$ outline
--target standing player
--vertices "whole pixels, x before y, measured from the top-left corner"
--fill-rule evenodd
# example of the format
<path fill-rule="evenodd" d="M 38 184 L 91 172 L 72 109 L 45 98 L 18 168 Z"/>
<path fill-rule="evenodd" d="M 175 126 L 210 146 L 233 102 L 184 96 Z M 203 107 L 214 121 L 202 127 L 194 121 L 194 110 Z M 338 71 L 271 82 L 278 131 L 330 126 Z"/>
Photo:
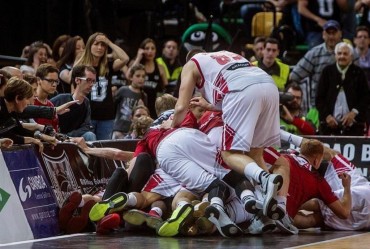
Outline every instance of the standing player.
<path fill-rule="evenodd" d="M 188 52 L 187 61 L 182 72 L 179 96 L 175 109 L 172 127 L 178 127 L 184 118 L 190 104 L 201 106 L 209 110 L 222 110 L 222 118 L 224 123 L 223 132 L 223 138 L 222 157 L 226 164 L 239 173 L 262 184 L 264 195 L 263 213 L 269 217 L 282 218 L 276 216 L 277 207 L 275 197 L 282 184 L 283 178 L 279 175 L 268 173 L 262 157 L 264 147 L 280 145 L 279 130 L 279 97 L 277 88 L 270 76 L 259 68 L 251 66 L 249 62 L 240 55 L 225 51 L 206 53 L 198 49 Z M 195 87 L 199 90 L 207 101 L 200 97 L 191 98 Z"/>

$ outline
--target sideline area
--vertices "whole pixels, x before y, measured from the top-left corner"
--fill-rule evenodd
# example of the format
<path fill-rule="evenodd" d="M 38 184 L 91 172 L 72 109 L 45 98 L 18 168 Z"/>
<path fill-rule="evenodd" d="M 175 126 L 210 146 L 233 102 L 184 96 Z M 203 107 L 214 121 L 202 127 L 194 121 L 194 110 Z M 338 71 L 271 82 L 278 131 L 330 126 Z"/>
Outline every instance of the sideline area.
<path fill-rule="evenodd" d="M 54 237 L 60 235 L 58 223 L 58 215 L 59 209 L 71 192 L 78 191 L 83 194 L 92 193 L 99 189 L 104 188 L 110 176 L 116 167 L 125 167 L 123 162 L 110 160 L 89 156 L 84 153 L 73 143 L 62 143 L 54 148 L 46 147 L 41 155 L 33 146 L 15 146 L 10 149 L 3 149 L 0 153 L 0 218 L 3 228 L 0 234 L 0 245 L 9 243 Z M 316 137 L 330 147 L 339 151 L 356 165 L 364 176 L 369 178 L 370 158 L 370 139 L 365 137 Z M 118 140 L 112 141 L 97 141 L 92 144 L 96 147 L 112 147 L 124 150 L 133 151 L 137 142 L 136 140 Z M 73 236 L 65 236 L 69 238 Z"/>

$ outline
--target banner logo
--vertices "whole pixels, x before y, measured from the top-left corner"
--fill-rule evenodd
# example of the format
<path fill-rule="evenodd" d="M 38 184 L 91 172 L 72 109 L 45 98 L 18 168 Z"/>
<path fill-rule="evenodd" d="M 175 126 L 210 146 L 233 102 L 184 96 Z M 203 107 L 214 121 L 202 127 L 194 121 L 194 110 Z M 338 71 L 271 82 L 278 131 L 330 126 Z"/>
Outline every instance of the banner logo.
<path fill-rule="evenodd" d="M 10 196 L 10 194 L 5 191 L 1 188 L 0 189 L 0 213 L 6 204 Z"/>
<path fill-rule="evenodd" d="M 51 181 L 51 184 L 58 202 L 59 207 L 61 207 L 64 201 L 70 194 L 70 193 L 79 189 L 79 186 L 77 182 L 71 167 L 68 156 L 67 156 L 65 151 L 63 151 L 62 155 L 55 157 L 50 156 L 45 154 L 42 155 L 43 160 L 47 170 L 47 172 Z"/>
<path fill-rule="evenodd" d="M 19 189 L 18 190 L 19 196 L 22 202 L 25 202 L 27 198 L 30 198 L 32 194 L 31 186 L 30 185 L 26 185 L 25 189 L 24 187 L 23 189 L 23 179 L 25 178 L 21 178 L 19 185 Z"/>

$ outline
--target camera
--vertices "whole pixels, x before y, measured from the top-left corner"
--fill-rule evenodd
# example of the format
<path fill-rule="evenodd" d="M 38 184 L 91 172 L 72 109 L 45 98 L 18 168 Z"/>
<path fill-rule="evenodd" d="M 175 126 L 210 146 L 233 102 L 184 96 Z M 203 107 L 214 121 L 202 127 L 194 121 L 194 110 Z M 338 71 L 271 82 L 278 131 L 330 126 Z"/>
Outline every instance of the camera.
<path fill-rule="evenodd" d="M 279 106 L 280 114 L 283 114 L 284 116 L 285 112 L 283 106 L 284 104 L 285 106 L 289 103 L 288 102 L 294 99 L 294 96 L 290 93 L 283 92 L 279 92 Z"/>
<path fill-rule="evenodd" d="M 293 100 L 294 98 L 294 97 L 291 93 L 283 92 L 279 92 L 279 103 L 284 105 L 288 103 L 288 102 Z"/>
<path fill-rule="evenodd" d="M 47 135 L 50 136 L 55 136 L 55 132 L 54 128 L 50 125 L 45 125 L 44 129 L 42 133 Z"/>

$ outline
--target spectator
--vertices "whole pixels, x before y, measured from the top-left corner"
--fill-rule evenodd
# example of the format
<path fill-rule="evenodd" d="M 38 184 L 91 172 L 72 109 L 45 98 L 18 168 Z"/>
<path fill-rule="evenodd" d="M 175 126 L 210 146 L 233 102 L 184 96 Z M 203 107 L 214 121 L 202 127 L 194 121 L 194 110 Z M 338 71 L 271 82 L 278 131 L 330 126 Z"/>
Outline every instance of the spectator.
<path fill-rule="evenodd" d="M 157 117 L 154 106 L 157 95 L 163 92 L 168 83 L 163 66 L 158 64 L 155 59 L 156 55 L 156 45 L 154 39 L 147 38 L 141 43 L 137 52 L 137 56 L 130 64 L 127 75 L 131 74 L 129 72 L 134 65 L 141 64 L 145 65 L 146 77 L 144 86 L 144 90 L 147 95 L 148 99 L 148 107 L 150 111 L 150 114 L 153 119 L 156 119 Z"/>
<path fill-rule="evenodd" d="M 52 49 L 52 57 L 55 62 L 59 61 L 59 59 L 60 59 L 64 49 L 67 41 L 70 37 L 70 36 L 65 34 L 63 35 L 59 35 L 61 36 L 57 37 L 53 44 Z"/>
<path fill-rule="evenodd" d="M 253 50 L 254 54 L 249 60 L 252 62 L 257 61 L 261 59 L 262 59 L 263 55 L 263 51 L 266 39 L 265 37 L 256 37 L 254 40 L 253 46 Z"/>
<path fill-rule="evenodd" d="M 354 62 L 365 71 L 367 78 L 369 88 L 370 90 L 370 51 L 369 49 L 370 41 L 369 37 L 370 33 L 369 29 L 365 26 L 358 26 L 356 30 L 356 34 L 354 40 L 355 47 L 354 51 L 354 55 L 355 59 Z"/>
<path fill-rule="evenodd" d="M 320 0 L 298 0 L 298 11 L 303 18 L 302 19 L 303 28 L 306 35 L 306 42 L 310 49 L 318 45 L 323 42 L 322 31 L 326 29 L 325 26 L 328 20 L 334 20 L 340 23 L 341 17 L 341 11 L 346 10 L 348 6 L 347 0 L 338 0 L 328 1 L 324 2 Z"/>
<path fill-rule="evenodd" d="M 340 42 L 342 34 L 340 24 L 336 21 L 330 20 L 324 25 L 322 35 L 325 42 L 311 49 L 304 55 L 293 69 L 290 75 L 290 80 L 297 82 L 309 77 L 310 81 L 310 86 L 311 88 L 309 92 L 308 107 L 311 108 L 315 106 L 315 100 L 318 82 L 323 68 L 330 64 L 333 64 L 335 61 L 334 49 L 336 44 Z"/>
<path fill-rule="evenodd" d="M 91 114 L 92 124 L 94 127 L 94 133 L 97 137 L 97 140 L 110 139 L 112 135 L 115 113 L 112 93 L 111 74 L 112 72 L 120 70 L 128 62 L 129 58 L 126 52 L 109 40 L 109 39 L 105 34 L 97 32 L 90 36 L 86 44 L 86 48 L 81 57 L 74 65 L 86 65 L 93 66 L 97 72 L 96 77 L 96 84 L 93 85 L 92 90 L 89 96 L 91 107 Z M 114 55 L 113 60 L 108 61 L 107 56 L 108 48 L 112 49 Z"/>
<path fill-rule="evenodd" d="M 289 66 L 283 63 L 277 58 L 280 52 L 279 47 L 279 41 L 274 38 L 267 38 L 264 45 L 262 52 L 263 57 L 256 61 L 252 63 L 263 70 L 268 74 L 271 75 L 275 83 L 279 90 L 279 91 L 283 91 L 287 82 L 289 75 L 290 70 Z"/>
<path fill-rule="evenodd" d="M 2 128 L 0 132 L 3 138 L 8 138 L 13 140 L 14 144 L 36 144 L 39 148 L 39 152 L 43 152 L 43 146 L 42 142 L 38 139 L 33 138 L 33 133 L 28 130 L 23 128 L 18 117 L 18 114 L 23 112 L 26 106 L 32 103 L 34 99 L 34 96 L 32 86 L 24 80 L 13 77 L 8 81 L 5 87 L 4 92 L 4 97 L 0 97 L 0 125 Z"/>
<path fill-rule="evenodd" d="M 39 42 L 38 42 L 31 45 L 29 55 L 25 64 L 20 67 L 21 72 L 24 74 L 28 74 L 35 75 L 37 68 L 42 64 L 47 62 L 48 56 L 48 52 L 47 48 L 43 43 Z"/>
<path fill-rule="evenodd" d="M 144 135 L 152 123 L 153 121 L 153 119 L 148 116 L 141 116 L 133 121 L 132 124 L 132 132 L 124 137 L 126 138 L 124 139 L 142 139 Z"/>
<path fill-rule="evenodd" d="M 76 60 L 80 58 L 85 48 L 85 44 L 83 39 L 79 35 L 71 38 L 67 41 L 60 58 L 57 62 L 57 68 L 59 69 L 60 73 L 59 72 L 60 83 L 57 87 L 58 93 L 71 93 L 71 71 L 74 64 Z"/>
<path fill-rule="evenodd" d="M 134 106 L 142 105 L 146 105 L 147 101 L 146 95 L 142 89 L 144 85 L 145 77 L 145 69 L 143 65 L 137 64 L 130 69 L 129 75 L 129 79 L 131 84 L 127 86 L 122 86 L 118 91 L 115 96 L 116 110 L 116 117 L 114 122 L 112 139 L 120 139 L 125 137 L 129 131 L 131 125 L 133 113 Z"/>
<path fill-rule="evenodd" d="M 316 132 L 315 126 L 308 120 L 304 117 L 302 111 L 301 106 L 303 93 L 302 90 L 298 84 L 293 82 L 288 85 L 285 91 L 293 96 L 293 100 L 289 101 L 285 103 L 280 103 L 280 126 L 284 126 L 285 130 L 291 133 L 295 134 L 310 135 L 314 135 Z"/>
<path fill-rule="evenodd" d="M 20 69 L 16 67 L 8 66 L 6 66 L 2 68 L 2 69 L 11 75 L 11 77 L 14 76 L 20 78 L 18 79 L 23 79 L 23 75 Z"/>
<path fill-rule="evenodd" d="M 357 22 L 357 24 L 361 26 L 363 25 L 368 27 L 369 29 L 370 25 L 370 18 L 369 11 L 370 1 L 366 0 L 356 0 L 355 4 L 354 9 L 357 14 L 359 18 L 359 19 Z"/>
<path fill-rule="evenodd" d="M 367 105 L 370 97 L 365 74 L 362 69 L 352 63 L 353 51 L 352 45 L 342 42 L 335 46 L 335 53 L 336 63 L 328 66 L 323 69 L 318 86 L 316 101 L 316 105 L 319 112 L 320 124 L 320 134 L 325 135 L 338 135 L 363 136 L 364 134 Z"/>
<path fill-rule="evenodd" d="M 168 83 L 166 92 L 167 92 L 171 93 L 176 86 L 177 81 L 179 78 L 181 73 L 182 67 L 178 55 L 179 57 L 179 47 L 177 41 L 173 39 L 172 39 L 165 41 L 162 52 L 162 56 L 156 59 L 156 62 L 160 65 L 162 65 L 165 71 L 166 76 Z"/>
<path fill-rule="evenodd" d="M 82 65 L 78 65 L 73 68 L 72 73 L 72 83 L 74 86 L 75 90 L 72 95 L 71 93 L 60 94 L 50 100 L 55 106 L 59 106 L 64 104 L 70 101 L 78 100 L 78 103 L 70 107 L 70 111 L 61 115 L 58 115 L 60 131 L 62 133 L 72 137 L 78 137 L 82 136 L 86 141 L 96 141 L 96 135 L 92 132 L 91 119 L 91 112 L 90 103 L 87 96 L 91 91 L 92 87 L 95 83 L 96 77 L 96 72 L 94 68 L 90 66 Z"/>
<path fill-rule="evenodd" d="M 38 79 L 38 86 L 36 92 L 36 98 L 33 105 L 40 106 L 45 106 L 54 108 L 53 103 L 48 99 L 49 95 L 55 94 L 56 88 L 59 83 L 58 75 L 59 71 L 56 67 L 50 64 L 46 63 L 41 65 L 37 68 L 36 75 Z M 56 113 L 52 119 L 40 118 L 35 118 L 36 122 L 43 125 L 51 125 L 57 133 L 59 131 L 58 122 L 58 117 Z"/>

